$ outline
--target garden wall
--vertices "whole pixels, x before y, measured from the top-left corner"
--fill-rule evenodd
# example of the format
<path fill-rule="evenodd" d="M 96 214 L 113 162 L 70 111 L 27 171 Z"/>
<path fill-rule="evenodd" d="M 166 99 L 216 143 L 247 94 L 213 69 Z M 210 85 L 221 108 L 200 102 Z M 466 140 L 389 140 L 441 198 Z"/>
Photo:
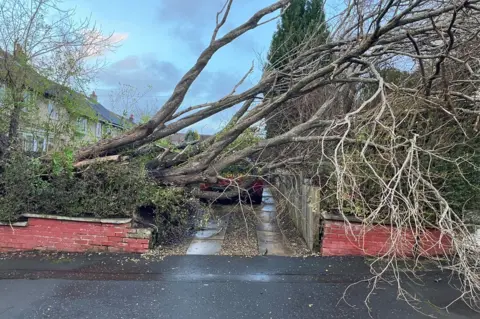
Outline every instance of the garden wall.
<path fill-rule="evenodd" d="M 0 252 L 43 250 L 51 251 L 72 252 L 102 251 L 115 252 L 142 253 L 148 251 L 150 244 L 152 233 L 151 229 L 131 227 L 131 218 L 115 219 L 77 218 L 47 215 L 24 214 L 28 221 L 11 224 L 0 224 Z"/>
<path fill-rule="evenodd" d="M 397 233 L 398 229 L 394 227 L 385 225 L 375 225 L 365 228 L 361 223 L 350 223 L 350 225 L 343 221 L 325 219 L 323 222 L 323 233 L 321 237 L 321 247 L 320 251 L 322 256 L 343 256 L 347 255 L 366 256 L 375 256 L 382 255 L 390 249 L 392 232 L 394 237 L 399 239 L 393 250 L 399 257 L 410 257 L 418 254 L 426 256 L 444 255 L 450 253 L 452 247 L 450 238 L 446 236 L 442 236 L 438 230 L 427 230 L 419 236 L 414 236 L 413 231 L 405 229 Z"/>

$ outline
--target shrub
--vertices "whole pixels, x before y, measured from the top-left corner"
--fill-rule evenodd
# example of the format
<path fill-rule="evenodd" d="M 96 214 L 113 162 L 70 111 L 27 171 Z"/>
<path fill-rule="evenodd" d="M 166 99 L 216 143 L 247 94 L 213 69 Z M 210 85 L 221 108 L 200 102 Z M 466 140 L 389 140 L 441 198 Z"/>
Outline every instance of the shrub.
<path fill-rule="evenodd" d="M 102 218 L 125 217 L 133 217 L 139 208 L 149 206 L 156 213 L 154 222 L 157 227 L 158 238 L 164 238 L 174 233 L 183 227 L 187 222 L 189 213 L 185 200 L 186 196 L 183 189 L 159 186 L 149 179 L 144 168 L 143 160 L 125 163 L 107 163 L 89 166 L 77 171 L 73 169 L 71 153 L 67 151 L 54 155 L 50 164 L 41 163 L 39 159 L 34 159 L 22 154 L 14 154 L 2 173 L 0 204 L 0 221 L 14 222 L 24 213 L 33 213 L 59 215 L 75 217 L 95 217 Z"/>
<path fill-rule="evenodd" d="M 11 162 L 5 164 L 2 170 L 2 175 L 0 181 L 0 221 L 9 222 L 13 222 L 17 220 L 22 213 L 31 212 L 32 198 L 35 196 L 36 190 L 44 187 L 41 177 L 39 174 L 41 165 L 38 159 L 31 159 L 19 154 L 14 154 L 11 158 Z"/>

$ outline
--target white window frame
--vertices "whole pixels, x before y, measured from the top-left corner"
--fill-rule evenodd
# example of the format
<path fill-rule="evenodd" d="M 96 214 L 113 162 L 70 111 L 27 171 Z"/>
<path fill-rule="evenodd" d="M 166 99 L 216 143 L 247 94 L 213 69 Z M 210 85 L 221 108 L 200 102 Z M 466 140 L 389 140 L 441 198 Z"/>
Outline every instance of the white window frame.
<path fill-rule="evenodd" d="M 48 101 L 48 115 L 50 119 L 58 120 L 59 116 L 57 111 L 52 101 Z"/>
<path fill-rule="evenodd" d="M 97 122 L 96 125 L 96 137 L 99 137 L 99 139 L 102 135 L 102 124 L 101 122 Z"/>
<path fill-rule="evenodd" d="M 38 140 L 41 138 L 43 138 L 43 142 L 41 146 L 42 151 L 45 152 L 47 148 L 46 137 L 42 136 L 38 136 L 34 134 L 30 133 L 23 133 L 23 137 L 25 141 L 28 137 L 31 137 L 32 139 L 32 152 L 38 152 L 39 150 Z M 29 151 L 26 146 L 25 144 L 24 147 L 24 151 Z"/>
<path fill-rule="evenodd" d="M 24 144 L 23 149 L 25 152 L 29 152 L 30 151 L 27 146 L 27 140 L 31 137 L 32 139 L 32 152 L 35 144 L 34 139 L 34 135 L 30 133 L 24 133 L 23 136 Z M 29 144 L 28 144 L 29 147 L 31 145 Z"/>
<path fill-rule="evenodd" d="M 0 83 L 0 107 L 2 107 L 4 106 L 4 102 L 6 98 L 6 85 L 2 83 Z"/>
<path fill-rule="evenodd" d="M 80 118 L 77 118 L 77 128 L 80 132 L 84 133 L 87 133 L 88 123 L 87 124 L 87 119 L 82 117 L 78 117 Z"/>

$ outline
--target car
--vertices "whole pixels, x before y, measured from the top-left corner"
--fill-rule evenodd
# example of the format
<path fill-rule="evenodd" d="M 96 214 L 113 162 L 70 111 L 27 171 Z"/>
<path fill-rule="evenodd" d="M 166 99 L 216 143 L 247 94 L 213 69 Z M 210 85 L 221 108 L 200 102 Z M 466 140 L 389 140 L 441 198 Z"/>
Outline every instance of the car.
<path fill-rule="evenodd" d="M 230 166 L 222 171 L 220 175 L 222 176 L 215 184 L 205 183 L 200 184 L 200 191 L 213 191 L 219 193 L 219 199 L 236 200 L 240 199 L 240 200 L 249 202 L 253 204 L 260 204 L 262 200 L 264 185 L 264 180 L 260 177 L 256 177 L 254 169 L 251 162 L 245 159 L 243 162 Z M 238 190 L 240 190 L 240 197 L 238 191 Z"/>

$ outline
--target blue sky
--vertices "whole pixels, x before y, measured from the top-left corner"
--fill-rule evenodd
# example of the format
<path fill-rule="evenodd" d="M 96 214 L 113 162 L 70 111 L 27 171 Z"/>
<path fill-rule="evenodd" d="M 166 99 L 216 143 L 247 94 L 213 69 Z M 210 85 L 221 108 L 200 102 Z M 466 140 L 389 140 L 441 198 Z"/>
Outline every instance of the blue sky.
<path fill-rule="evenodd" d="M 101 103 L 120 114 L 125 108 L 128 113 L 134 113 L 137 117 L 145 113 L 152 113 L 160 107 L 184 72 L 192 66 L 201 50 L 206 47 L 214 27 L 216 13 L 223 4 L 223 0 L 147 0 L 137 1 L 117 0 L 113 2 L 102 0 L 69 0 L 64 2 L 65 7 L 76 7 L 76 13 L 79 18 L 91 17 L 105 34 L 115 32 L 116 37 L 124 38 L 119 48 L 105 56 L 107 64 L 90 88 L 95 90 Z M 192 88 L 185 101 L 184 106 L 198 104 L 217 99 L 231 91 L 233 87 L 255 62 L 255 70 L 243 87 L 246 87 L 258 80 L 261 75 L 261 62 L 267 53 L 271 38 L 276 26 L 276 22 L 272 22 L 249 32 L 217 53 Z M 233 5 L 230 17 L 225 26 L 226 31 L 242 23 L 258 10 L 274 2 L 274 0 L 236 0 Z M 217 130 L 221 124 L 226 122 L 233 110 L 228 110 L 194 126 L 201 133 L 211 133 Z M 137 103 L 131 103 L 132 97 L 142 96 Z"/>

